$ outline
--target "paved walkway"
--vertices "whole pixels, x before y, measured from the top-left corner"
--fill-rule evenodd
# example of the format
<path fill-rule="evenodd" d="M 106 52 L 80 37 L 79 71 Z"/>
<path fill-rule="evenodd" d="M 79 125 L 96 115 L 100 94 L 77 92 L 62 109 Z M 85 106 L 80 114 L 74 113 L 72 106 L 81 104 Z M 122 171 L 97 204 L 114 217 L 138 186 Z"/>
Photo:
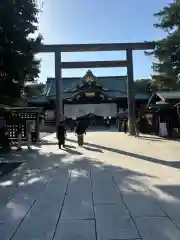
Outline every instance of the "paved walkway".
<path fill-rule="evenodd" d="M 86 145 L 82 148 L 77 147 L 76 139 L 72 134 L 68 134 L 67 151 L 58 150 L 56 143 L 55 134 L 44 138 L 44 146 L 40 149 L 34 149 L 30 152 L 24 150 L 22 154 L 15 154 L 14 159 L 23 162 L 13 173 L 0 179 L 0 240 L 7 240 L 96 240 L 133 240 L 137 239 L 146 240 L 180 240 L 180 143 L 146 136 L 141 139 L 130 138 L 122 133 L 110 132 L 89 132 L 86 137 Z"/>

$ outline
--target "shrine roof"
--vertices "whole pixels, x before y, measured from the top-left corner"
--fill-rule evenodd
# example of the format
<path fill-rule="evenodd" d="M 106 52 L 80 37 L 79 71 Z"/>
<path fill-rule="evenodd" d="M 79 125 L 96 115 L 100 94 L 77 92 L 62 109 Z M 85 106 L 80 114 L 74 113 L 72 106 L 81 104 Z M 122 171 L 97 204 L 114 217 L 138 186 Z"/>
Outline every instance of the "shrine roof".
<path fill-rule="evenodd" d="M 176 90 L 172 90 L 166 91 L 161 90 L 161 91 L 156 92 L 156 96 L 157 94 L 162 100 L 166 101 L 171 100 L 180 99 L 180 91 Z"/>
<path fill-rule="evenodd" d="M 126 84 L 127 76 L 114 76 L 98 77 L 94 76 L 92 72 L 90 70 L 81 78 L 62 78 L 62 83 L 63 91 L 66 92 L 73 92 L 77 91 L 77 87 L 82 85 L 88 82 L 93 82 L 99 86 L 100 86 L 104 89 L 102 90 L 117 91 L 126 92 Z M 56 93 L 56 83 L 54 78 L 48 78 L 46 84 L 44 93 L 46 96 L 53 95 Z"/>
<path fill-rule="evenodd" d="M 40 103 L 38 104 L 43 103 L 48 103 L 48 101 L 46 95 L 42 94 L 44 95 L 36 96 L 34 96 L 30 98 L 28 98 L 28 102 L 33 103 Z"/>
<path fill-rule="evenodd" d="M 43 111 L 43 108 L 41 107 L 32 107 L 24 106 L 18 107 L 6 106 L 2 108 L 6 111 L 13 112 L 26 112 L 31 113 L 35 112 L 33 113 L 38 113 Z"/>
<path fill-rule="evenodd" d="M 82 78 L 78 77 L 72 78 L 63 78 L 61 79 L 62 83 L 63 93 L 63 99 L 71 99 L 74 95 L 76 93 L 80 91 L 94 91 L 99 90 L 103 92 L 105 94 L 109 96 L 109 98 L 127 98 L 127 76 L 112 76 L 96 77 L 90 70 L 86 72 L 86 73 Z M 56 97 L 56 83 L 55 78 L 48 78 L 44 89 L 44 93 L 41 96 L 33 97 L 29 99 L 28 98 L 28 102 L 35 103 L 47 102 L 50 100 L 54 100 Z M 149 94 L 145 93 L 136 93 L 135 99 L 142 99 L 144 100 L 149 99 Z"/>
<path fill-rule="evenodd" d="M 108 92 L 104 92 L 105 95 L 106 93 L 109 97 L 110 98 L 127 98 L 127 93 L 115 91 L 109 92 L 111 91 L 106 91 Z M 142 93 L 136 93 L 135 96 L 136 99 L 139 100 L 137 99 L 144 100 L 148 100 L 150 96 L 148 95 L 150 94 Z M 63 94 L 63 99 L 68 99 L 73 98 L 74 94 L 75 93 L 65 92 Z M 47 100 L 54 100 L 56 97 L 56 95 L 54 94 L 50 95 L 47 96 Z"/>

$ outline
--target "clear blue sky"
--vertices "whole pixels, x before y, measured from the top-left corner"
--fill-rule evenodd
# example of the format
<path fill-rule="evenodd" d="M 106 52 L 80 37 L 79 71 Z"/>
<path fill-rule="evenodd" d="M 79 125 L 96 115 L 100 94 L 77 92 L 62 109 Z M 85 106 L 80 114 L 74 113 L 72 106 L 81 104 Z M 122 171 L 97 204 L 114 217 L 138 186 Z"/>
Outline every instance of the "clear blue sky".
<path fill-rule="evenodd" d="M 63 44 L 86 43 L 99 43 L 149 41 L 158 39 L 164 36 L 164 33 L 160 30 L 154 28 L 153 25 L 156 21 L 153 13 L 158 11 L 170 1 L 166 0 L 153 0 L 151 1 L 145 0 L 67 0 L 44 0 L 44 5 L 40 17 L 40 31 L 43 35 L 45 44 Z M 121 60 L 125 59 L 125 52 L 95 52 L 91 53 L 68 53 L 62 55 L 63 61 L 101 60 Z M 151 58 L 144 56 L 144 51 L 134 52 L 134 74 L 136 79 L 150 76 L 152 72 L 151 67 Z M 40 81 L 45 81 L 47 77 L 54 77 L 54 60 L 52 54 L 39 54 L 42 59 Z M 126 74 L 126 69 L 122 68 L 106 69 L 92 69 L 94 74 L 98 76 L 111 75 L 122 75 Z M 69 70 L 63 71 L 63 76 L 83 76 L 87 69 L 78 69 L 76 70 Z"/>

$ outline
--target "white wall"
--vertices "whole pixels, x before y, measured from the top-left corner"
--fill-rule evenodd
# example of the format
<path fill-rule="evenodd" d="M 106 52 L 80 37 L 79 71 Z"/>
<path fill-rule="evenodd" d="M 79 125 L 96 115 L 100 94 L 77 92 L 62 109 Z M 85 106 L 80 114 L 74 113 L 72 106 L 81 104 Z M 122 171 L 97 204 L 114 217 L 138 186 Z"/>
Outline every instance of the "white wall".
<path fill-rule="evenodd" d="M 103 103 L 99 104 L 75 104 L 71 105 L 65 104 L 64 109 L 64 113 L 65 117 L 73 118 L 74 117 L 79 117 L 89 114 L 87 113 L 91 113 L 100 116 L 107 117 L 111 116 L 112 117 L 116 116 L 117 110 L 116 103 Z"/>

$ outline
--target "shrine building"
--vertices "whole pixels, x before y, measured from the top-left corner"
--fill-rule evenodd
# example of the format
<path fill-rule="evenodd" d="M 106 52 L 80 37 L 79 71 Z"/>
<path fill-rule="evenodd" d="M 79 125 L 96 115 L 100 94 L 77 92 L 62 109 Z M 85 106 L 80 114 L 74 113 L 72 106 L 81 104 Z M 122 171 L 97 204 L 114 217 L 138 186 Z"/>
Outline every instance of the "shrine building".
<path fill-rule="evenodd" d="M 63 107 L 64 117 L 73 119 L 78 118 L 89 115 L 98 117 L 103 118 L 116 118 L 117 114 L 122 112 L 126 112 L 128 107 L 127 102 L 127 76 L 116 76 L 96 77 L 89 69 L 82 78 L 62 78 L 63 94 Z M 27 100 L 29 106 L 34 107 L 43 107 L 45 112 L 46 121 L 51 121 L 55 120 L 56 94 L 56 83 L 54 78 L 48 78 L 45 85 L 44 92 L 41 96 L 36 96 L 32 97 Z M 150 96 L 148 92 L 138 92 L 135 88 L 135 104 L 137 108 L 147 103 Z"/>

